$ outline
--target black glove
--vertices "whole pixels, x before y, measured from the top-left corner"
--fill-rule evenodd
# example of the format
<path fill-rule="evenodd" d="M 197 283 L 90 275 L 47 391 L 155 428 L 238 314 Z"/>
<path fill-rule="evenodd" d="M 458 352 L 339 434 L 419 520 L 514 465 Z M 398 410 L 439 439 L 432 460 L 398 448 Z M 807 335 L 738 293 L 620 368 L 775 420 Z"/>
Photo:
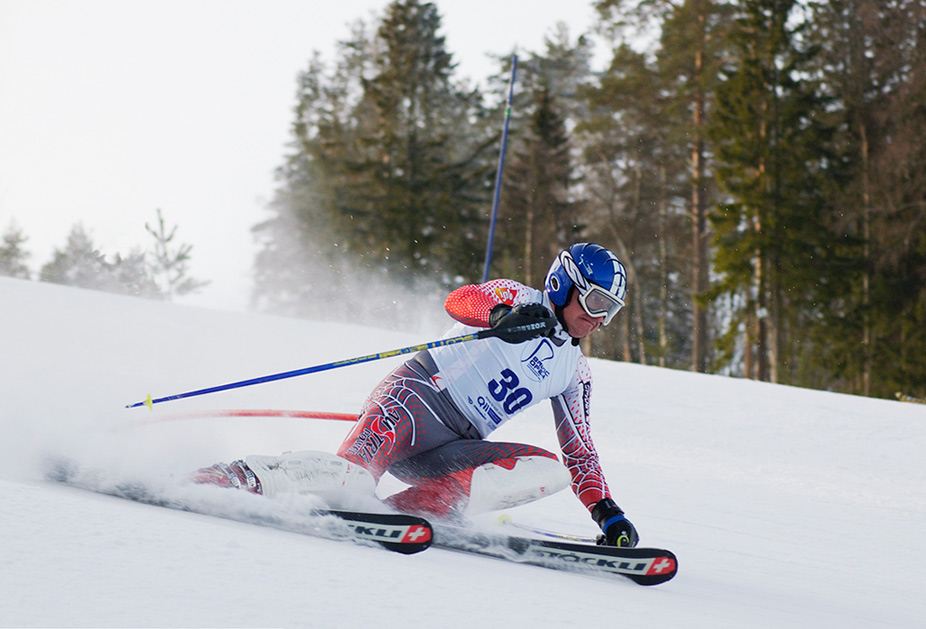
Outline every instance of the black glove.
<path fill-rule="evenodd" d="M 592 511 L 592 516 L 604 533 L 597 538 L 598 545 L 604 545 L 624 547 L 635 547 L 639 540 L 638 534 L 631 522 L 627 520 L 619 506 L 610 498 L 605 498 L 597 503 Z"/>
<path fill-rule="evenodd" d="M 499 304 L 493 307 L 489 317 L 490 327 L 497 332 L 496 336 L 506 342 L 517 344 L 541 336 L 551 336 L 557 324 L 557 320 L 551 311 L 540 303 L 532 303 L 518 305 L 513 308 L 506 304 Z M 528 325 L 531 329 L 522 329 Z"/>

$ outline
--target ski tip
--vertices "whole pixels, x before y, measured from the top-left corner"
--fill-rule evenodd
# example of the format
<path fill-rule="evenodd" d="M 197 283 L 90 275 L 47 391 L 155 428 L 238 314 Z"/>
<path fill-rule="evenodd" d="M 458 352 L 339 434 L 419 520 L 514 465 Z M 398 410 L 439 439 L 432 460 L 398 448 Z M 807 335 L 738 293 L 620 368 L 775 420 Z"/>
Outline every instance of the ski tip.
<path fill-rule="evenodd" d="M 513 518 L 508 514 L 503 513 L 499 515 L 497 521 L 501 524 L 505 524 L 505 525 L 513 523 Z"/>
<path fill-rule="evenodd" d="M 409 525 L 406 530 L 400 541 L 388 541 L 380 540 L 379 543 L 388 550 L 408 555 L 417 553 L 427 549 L 432 545 L 433 537 L 433 530 L 428 522 L 424 521 L 423 523 Z"/>
<path fill-rule="evenodd" d="M 667 582 L 676 576 L 678 569 L 678 561 L 676 555 L 670 551 L 666 550 L 657 550 L 658 555 L 651 560 L 645 574 L 627 575 L 634 581 L 640 585 L 649 586 L 656 585 Z"/>

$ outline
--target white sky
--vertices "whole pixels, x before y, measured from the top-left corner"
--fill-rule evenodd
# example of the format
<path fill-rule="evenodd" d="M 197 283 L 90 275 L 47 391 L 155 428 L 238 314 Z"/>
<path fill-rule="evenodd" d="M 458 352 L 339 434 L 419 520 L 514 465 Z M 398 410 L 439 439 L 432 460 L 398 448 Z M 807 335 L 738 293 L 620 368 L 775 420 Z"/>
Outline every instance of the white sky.
<path fill-rule="evenodd" d="M 250 273 L 256 249 L 249 228 L 270 216 L 265 208 L 274 191 L 273 170 L 283 162 L 295 98 L 296 77 L 316 49 L 332 61 L 335 42 L 349 37 L 348 24 L 388 5 L 386 0 L 0 0 L 0 235 L 14 222 L 23 230 L 34 274 L 63 246 L 74 223 L 81 222 L 106 255 L 150 246 L 144 223 L 154 221 L 159 207 L 169 225 L 178 224 L 178 239 L 193 245 L 192 275 L 213 282 L 204 292 L 184 301 L 220 308 L 245 309 L 250 292 Z M 590 29 L 595 16 L 589 0 L 435 0 L 443 17 L 443 33 L 463 75 L 483 83 L 495 68 L 486 55 L 542 50 L 543 39 L 559 20 L 568 23 L 572 38 Z"/>

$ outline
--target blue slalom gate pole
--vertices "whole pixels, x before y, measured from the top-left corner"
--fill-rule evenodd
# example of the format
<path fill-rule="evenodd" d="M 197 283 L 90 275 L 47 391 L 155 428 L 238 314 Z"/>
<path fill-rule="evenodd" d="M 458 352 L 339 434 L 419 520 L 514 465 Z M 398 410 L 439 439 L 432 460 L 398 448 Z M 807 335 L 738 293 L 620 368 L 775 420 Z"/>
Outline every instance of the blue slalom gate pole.
<path fill-rule="evenodd" d="M 483 276 L 482 283 L 488 282 L 491 261 L 496 221 L 502 183 L 502 179 L 506 150 L 508 133 L 513 100 L 513 94 L 517 65 L 517 55 L 512 56 L 512 67 L 508 93 L 506 112 L 495 186 L 494 197 Z"/>
<path fill-rule="evenodd" d="M 485 329 L 475 333 L 434 341 L 388 351 L 319 365 L 211 387 L 153 399 L 148 395 L 146 399 L 132 404 L 126 405 L 125 409 L 146 406 L 150 409 L 157 403 L 176 400 L 265 383 L 378 360 L 458 343 L 498 336 L 498 331 L 493 329 Z M 532 330 L 540 330 L 545 324 L 541 322 L 526 324 L 510 328 L 505 332 L 514 332 Z"/>

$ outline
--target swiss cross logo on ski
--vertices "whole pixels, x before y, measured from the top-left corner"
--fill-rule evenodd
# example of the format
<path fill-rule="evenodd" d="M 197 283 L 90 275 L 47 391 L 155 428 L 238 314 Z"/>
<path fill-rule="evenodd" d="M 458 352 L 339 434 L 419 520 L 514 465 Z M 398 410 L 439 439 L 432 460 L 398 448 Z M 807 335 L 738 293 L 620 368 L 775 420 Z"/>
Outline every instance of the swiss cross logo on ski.
<path fill-rule="evenodd" d="M 676 568 L 676 564 L 674 560 L 668 557 L 663 557 L 658 561 L 654 562 L 647 571 L 647 575 L 656 575 L 674 571 Z"/>
<path fill-rule="evenodd" d="M 422 543 L 431 539 L 431 530 L 430 528 L 418 525 L 410 526 L 402 540 L 402 542 Z"/>

